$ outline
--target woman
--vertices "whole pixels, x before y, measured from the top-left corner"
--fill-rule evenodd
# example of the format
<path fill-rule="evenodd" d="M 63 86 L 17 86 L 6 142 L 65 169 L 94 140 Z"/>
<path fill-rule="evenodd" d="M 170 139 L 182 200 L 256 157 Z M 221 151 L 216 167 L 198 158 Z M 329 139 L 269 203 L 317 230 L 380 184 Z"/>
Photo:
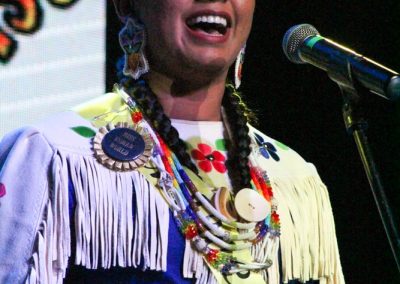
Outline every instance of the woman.
<path fill-rule="evenodd" d="M 229 68 L 235 64 L 234 81 L 238 88 L 245 43 L 250 31 L 255 0 L 202 1 L 198 0 L 115 0 L 117 12 L 126 26 L 121 32 L 120 42 L 126 54 L 124 72 L 126 76 L 114 92 L 30 128 L 17 131 L 5 137 L 0 150 L 0 183 L 5 196 L 1 199 L 0 214 L 2 221 L 0 231 L 0 283 L 33 282 L 61 283 L 65 277 L 67 282 L 150 283 L 277 283 L 295 280 L 302 282 L 315 280 L 321 283 L 343 283 L 330 204 L 326 189 L 313 167 L 284 145 L 266 136 L 247 124 L 249 113 L 228 78 Z"/>

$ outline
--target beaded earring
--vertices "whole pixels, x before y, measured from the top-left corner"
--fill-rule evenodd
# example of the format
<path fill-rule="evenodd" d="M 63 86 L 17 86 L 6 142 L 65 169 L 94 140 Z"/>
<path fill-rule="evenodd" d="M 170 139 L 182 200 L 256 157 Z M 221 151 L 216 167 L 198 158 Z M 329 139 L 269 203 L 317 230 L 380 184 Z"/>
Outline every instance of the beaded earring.
<path fill-rule="evenodd" d="M 130 76 L 135 80 L 145 73 L 149 72 L 149 65 L 145 55 L 144 51 L 146 40 L 144 25 L 137 19 L 131 16 L 126 22 L 125 26 L 120 32 L 119 37 L 119 41 L 121 46 L 124 51 L 125 55 L 125 63 L 123 71 L 124 75 Z"/>
<path fill-rule="evenodd" d="M 242 69 L 244 61 L 246 45 L 244 45 L 241 49 L 237 57 L 235 64 L 235 75 L 234 73 L 235 88 L 237 89 L 240 87 L 242 78 Z"/>

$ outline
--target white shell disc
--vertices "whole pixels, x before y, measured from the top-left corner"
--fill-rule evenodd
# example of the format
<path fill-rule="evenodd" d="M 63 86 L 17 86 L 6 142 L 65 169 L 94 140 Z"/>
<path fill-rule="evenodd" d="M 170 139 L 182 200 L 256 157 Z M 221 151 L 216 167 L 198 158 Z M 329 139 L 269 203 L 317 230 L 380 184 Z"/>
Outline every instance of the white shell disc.
<path fill-rule="evenodd" d="M 271 211 L 271 207 L 269 203 L 257 191 L 247 188 L 243 188 L 245 189 L 240 190 L 235 197 L 235 208 L 240 217 L 249 222 L 258 222 L 264 220 L 268 215 Z"/>

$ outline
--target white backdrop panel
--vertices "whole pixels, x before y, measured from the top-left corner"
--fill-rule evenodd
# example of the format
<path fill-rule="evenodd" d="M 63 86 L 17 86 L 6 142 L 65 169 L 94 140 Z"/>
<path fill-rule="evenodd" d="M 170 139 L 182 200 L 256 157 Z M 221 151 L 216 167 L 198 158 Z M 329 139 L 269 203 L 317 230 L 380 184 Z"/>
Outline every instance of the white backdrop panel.
<path fill-rule="evenodd" d="M 43 9 L 43 22 L 41 28 L 32 34 L 21 34 L 10 29 L 4 21 L 0 21 L 0 27 L 10 32 L 18 43 L 18 47 L 14 55 L 8 63 L 0 63 L 0 136 L 14 128 L 31 124 L 53 113 L 66 110 L 72 106 L 103 93 L 105 84 L 105 58 L 106 0 L 79 0 L 73 5 L 65 9 L 55 7 L 43 0 L 39 2 Z M 5 7 L 0 7 L 1 15 Z"/>

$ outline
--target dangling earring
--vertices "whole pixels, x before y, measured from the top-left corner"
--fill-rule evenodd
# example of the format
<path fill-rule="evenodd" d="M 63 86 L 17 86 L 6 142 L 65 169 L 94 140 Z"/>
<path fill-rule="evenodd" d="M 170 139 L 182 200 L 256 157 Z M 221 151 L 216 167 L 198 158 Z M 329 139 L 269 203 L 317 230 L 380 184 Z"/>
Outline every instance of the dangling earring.
<path fill-rule="evenodd" d="M 149 65 L 144 53 L 146 38 L 144 26 L 141 22 L 135 18 L 130 17 L 127 21 L 125 27 L 120 31 L 119 36 L 120 45 L 124 51 L 125 55 L 125 63 L 123 71 L 124 75 L 131 76 L 136 80 L 141 76 L 149 71 Z"/>
<path fill-rule="evenodd" d="M 235 84 L 235 88 L 237 89 L 240 87 L 242 78 L 242 71 L 244 60 L 245 55 L 245 51 L 246 45 L 244 45 L 241 49 L 237 57 L 235 64 L 235 72 L 234 76 Z"/>

